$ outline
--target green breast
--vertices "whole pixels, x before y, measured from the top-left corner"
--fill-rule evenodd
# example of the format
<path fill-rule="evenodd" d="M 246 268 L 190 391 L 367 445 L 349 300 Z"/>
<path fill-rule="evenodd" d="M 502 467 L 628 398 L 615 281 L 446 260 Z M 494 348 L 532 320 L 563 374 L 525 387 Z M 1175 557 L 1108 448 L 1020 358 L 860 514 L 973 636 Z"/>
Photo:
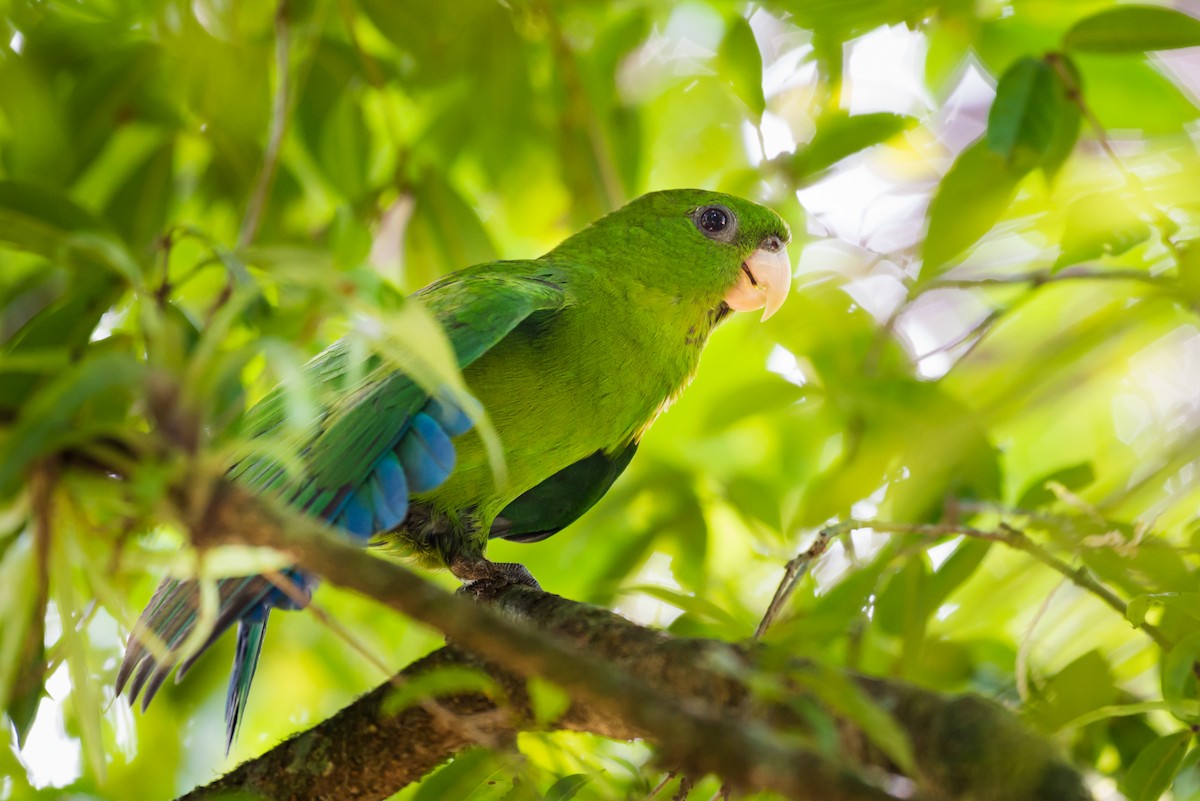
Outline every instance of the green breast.
<path fill-rule="evenodd" d="M 455 513 L 473 509 L 483 530 L 508 503 L 554 473 L 599 450 L 617 450 L 636 438 L 691 377 L 711 325 L 708 310 L 634 287 L 624 287 L 573 272 L 568 290 L 574 302 L 562 311 L 530 318 L 463 372 L 468 385 L 484 405 L 504 447 L 509 482 L 497 487 L 479 436 L 472 431 L 458 440 L 458 462 L 449 482 L 423 499 L 439 510 Z"/>

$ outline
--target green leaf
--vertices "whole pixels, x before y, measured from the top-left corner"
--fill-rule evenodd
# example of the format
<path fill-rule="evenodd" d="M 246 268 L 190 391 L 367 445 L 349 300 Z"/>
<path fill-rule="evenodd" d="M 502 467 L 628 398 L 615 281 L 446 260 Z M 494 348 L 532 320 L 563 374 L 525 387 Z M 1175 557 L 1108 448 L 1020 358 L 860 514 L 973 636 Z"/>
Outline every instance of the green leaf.
<path fill-rule="evenodd" d="M 547 726 L 559 720 L 569 707 L 571 703 L 571 698 L 562 688 L 557 685 L 535 676 L 528 679 L 526 686 L 534 718 L 540 725 Z"/>
<path fill-rule="evenodd" d="M 735 93 L 750 109 L 755 119 L 761 118 L 765 110 L 765 99 L 762 84 L 762 56 L 753 32 L 746 18 L 737 15 L 728 21 L 725 33 L 718 50 L 718 61 L 722 72 L 733 87 Z"/>
<path fill-rule="evenodd" d="M 1157 801 L 1169 787 L 1183 760 L 1193 736 L 1191 730 L 1184 730 L 1160 737 L 1143 748 L 1120 782 L 1119 787 L 1129 801 Z"/>
<path fill-rule="evenodd" d="M 1127 605 L 1126 612 L 1126 617 L 1132 625 L 1139 627 L 1145 623 L 1146 617 L 1150 608 L 1156 605 L 1171 608 L 1200 621 L 1200 593 L 1180 592 L 1164 593 L 1144 594 L 1131 598 Z"/>
<path fill-rule="evenodd" d="M 1063 48 L 1096 53 L 1130 53 L 1200 46 L 1200 20 L 1169 7 L 1142 5 L 1129 5 L 1111 8 L 1077 22 L 1063 38 Z"/>
<path fill-rule="evenodd" d="M 1057 77 L 1053 68 L 1043 60 L 1024 57 L 1006 71 L 999 81 L 996 96 L 989 112 L 986 136 L 988 147 L 1003 158 L 1010 169 L 1024 173 L 1041 161 L 1053 138 L 1061 100 Z"/>
<path fill-rule="evenodd" d="M 12 181 L 0 181 L 0 242 L 50 258 L 56 257 L 69 237 L 80 232 L 100 230 L 101 226 L 91 215 L 61 194 L 36 185 Z"/>
<path fill-rule="evenodd" d="M 951 261 L 990 230 L 1009 205 L 1022 174 L 1010 169 L 1004 158 L 996 153 L 982 139 L 962 152 L 942 180 L 931 202 L 927 216 L 928 230 L 922 249 L 921 281 L 929 281 L 940 275 Z"/>
<path fill-rule="evenodd" d="M 114 194 L 105 211 L 106 217 L 132 249 L 144 248 L 161 236 L 166 225 L 173 195 L 173 168 L 175 156 L 174 140 L 168 140 L 151 152 L 144 162 L 132 172 Z"/>
<path fill-rule="evenodd" d="M 1195 702 L 1199 696 L 1195 667 L 1200 658 L 1200 633 L 1189 635 L 1176 644 L 1166 656 L 1161 665 L 1161 689 L 1164 700 L 1171 705 L 1172 713 L 1181 720 L 1190 724 L 1200 723 L 1200 719 L 1194 713 Z"/>
<path fill-rule="evenodd" d="M 1067 208 L 1060 255 L 1054 265 L 1054 270 L 1106 255 L 1117 256 L 1150 238 L 1151 227 L 1126 204 L 1121 196 L 1114 192 L 1097 192 L 1078 199 Z"/>
<path fill-rule="evenodd" d="M 43 652 L 44 642 L 45 596 L 39 591 L 37 555 L 32 536 L 22 536 L 4 552 L 0 565 L 0 606 L 7 622 L 0 630 L 0 702 L 15 727 L 18 744 L 23 744 L 43 693 L 45 662 Z"/>
<path fill-rule="evenodd" d="M 1048 180 L 1053 180 L 1075 148 L 1082 122 L 1082 112 L 1073 94 L 1082 92 L 1083 80 L 1078 68 L 1070 58 L 1060 54 L 1046 57 L 1048 63 L 1057 64 L 1055 87 L 1055 92 L 1058 99 L 1053 131 L 1044 149 L 1040 165 Z M 1051 62 L 1051 57 L 1057 61 Z"/>
<path fill-rule="evenodd" d="M 1015 507 L 1024 510 L 1034 510 L 1056 503 L 1058 496 L 1047 487 L 1052 482 L 1059 484 L 1075 493 L 1090 485 L 1095 481 L 1095 471 L 1091 462 L 1084 462 L 1056 470 L 1031 481 L 1020 496 Z"/>
<path fill-rule="evenodd" d="M 787 159 L 786 168 L 793 182 L 800 184 L 809 182 L 846 157 L 886 141 L 916 125 L 916 119 L 908 116 L 884 112 L 855 115 L 850 115 L 842 111 L 826 113 L 818 119 L 816 133 L 808 144 L 799 148 Z"/>
<path fill-rule="evenodd" d="M 591 781 L 592 777 L 586 774 L 579 773 L 562 777 L 551 786 L 545 796 L 545 801 L 569 801 L 574 798 L 583 787 Z"/>
<path fill-rule="evenodd" d="M 85 360 L 70 370 L 65 371 L 24 405 L 10 434 L 0 445 L 0 498 L 7 497 L 18 488 L 30 463 L 52 452 L 64 442 L 77 438 L 79 434 L 72 426 L 76 414 L 86 405 L 112 391 L 124 393 L 136 390 L 143 375 L 143 367 L 127 354 L 109 353 Z"/>
<path fill-rule="evenodd" d="M 471 668 L 447 666 L 434 669 L 409 678 L 389 693 L 381 705 L 381 711 L 388 715 L 394 715 L 423 701 L 449 695 L 468 694 L 480 694 L 492 699 L 503 697 L 503 692 L 492 677 L 480 670 Z"/>

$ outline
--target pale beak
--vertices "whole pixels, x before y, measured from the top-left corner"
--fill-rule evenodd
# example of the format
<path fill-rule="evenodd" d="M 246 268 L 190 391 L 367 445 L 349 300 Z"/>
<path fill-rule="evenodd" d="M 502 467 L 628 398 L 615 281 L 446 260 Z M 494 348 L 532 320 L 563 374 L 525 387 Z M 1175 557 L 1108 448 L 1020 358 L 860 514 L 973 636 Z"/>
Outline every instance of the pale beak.
<path fill-rule="evenodd" d="M 787 297 L 790 287 L 792 271 L 786 250 L 777 239 L 772 238 L 771 247 L 760 247 L 743 263 L 737 284 L 728 291 L 723 300 L 732 309 L 738 311 L 751 311 L 763 308 L 762 322 L 767 320 L 781 307 Z"/>

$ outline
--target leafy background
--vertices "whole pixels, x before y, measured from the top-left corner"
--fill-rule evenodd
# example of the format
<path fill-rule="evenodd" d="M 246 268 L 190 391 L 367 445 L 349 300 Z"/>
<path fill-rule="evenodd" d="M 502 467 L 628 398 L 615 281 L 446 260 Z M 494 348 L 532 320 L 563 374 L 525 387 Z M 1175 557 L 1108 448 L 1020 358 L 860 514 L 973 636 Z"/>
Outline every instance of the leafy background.
<path fill-rule="evenodd" d="M 141 715 L 111 695 L 122 639 L 161 572 L 197 569 L 166 509 L 167 490 L 244 454 L 237 414 L 336 337 L 413 336 L 401 297 L 440 274 L 484 259 L 533 256 L 642 191 L 677 186 L 715 187 L 769 202 L 793 224 L 798 291 L 769 324 L 738 318 L 714 337 L 693 387 L 648 436 L 635 464 L 601 504 L 568 532 L 536 546 L 495 545 L 493 558 L 523 561 L 548 589 L 684 633 L 738 640 L 752 635 L 787 562 L 830 520 L 864 520 L 816 563 L 765 640 L 779 651 L 950 691 L 975 690 L 1012 706 L 1084 768 L 1099 798 L 1200 798 L 1195 659 L 1200 653 L 1199 525 L 1200 385 L 1197 105 L 1200 22 L 1179 11 L 1094 0 L 659 2 L 291 0 L 280 5 L 234 0 L 8 0 L 0 4 L 0 692 L 10 723 L 0 732 L 0 798 L 166 799 L 337 710 L 384 675 L 310 614 L 277 615 L 239 744 L 224 758 L 220 730 L 229 640 Z M 563 734 L 521 736 L 519 754 L 468 753 L 400 798 L 644 798 L 663 776 L 647 747 Z M 327 587 L 316 600 L 383 663 L 397 668 L 438 644 L 437 636 Z M 964 523 L 989 532 L 1011 524 L 1043 547 L 1039 555 L 951 532 Z M 1088 590 L 1047 566 L 1053 559 L 1093 580 Z M 258 555 L 233 554 L 209 573 L 251 566 Z M 834 707 L 853 708 L 843 687 L 819 687 Z M 900 535 L 887 527 L 942 522 L 947 527 Z"/>

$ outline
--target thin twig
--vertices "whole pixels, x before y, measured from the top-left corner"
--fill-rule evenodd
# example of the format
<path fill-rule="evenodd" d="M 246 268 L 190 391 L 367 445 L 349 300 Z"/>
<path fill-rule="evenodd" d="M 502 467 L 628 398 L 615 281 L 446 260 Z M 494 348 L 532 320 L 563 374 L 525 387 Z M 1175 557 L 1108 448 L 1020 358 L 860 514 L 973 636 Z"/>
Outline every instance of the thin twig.
<path fill-rule="evenodd" d="M 859 524 L 852 521 L 846 521 L 820 530 L 808 548 L 786 563 L 783 576 L 768 607 L 753 636 L 756 640 L 761 638 L 778 617 L 790 598 L 799 582 L 807 572 L 812 562 L 826 551 L 831 540 L 851 530 Z"/>
<path fill-rule="evenodd" d="M 654 787 L 646 797 L 646 801 L 650 801 L 653 799 L 672 781 L 676 775 L 676 771 L 669 771 L 664 776 L 660 782 Z"/>
<path fill-rule="evenodd" d="M 987 531 L 959 525 L 885 523 L 876 521 L 855 523 L 856 527 L 868 527 L 881 532 L 941 537 L 958 535 L 988 541 L 999 542 L 1026 553 L 1061 575 L 1077 586 L 1090 592 L 1125 618 L 1127 606 L 1118 596 L 1092 576 L 1085 566 L 1074 567 L 1052 554 L 1042 546 L 1029 538 L 1024 532 L 1005 523 L 1001 523 L 998 531 Z M 1173 644 L 1155 625 L 1143 623 L 1137 627 L 1165 650 L 1169 650 Z"/>
<path fill-rule="evenodd" d="M 1173 279 L 1138 269 L 1101 269 L 1085 266 L 1076 266 L 1054 272 L 1048 269 L 1013 274 L 956 279 L 940 279 L 929 284 L 924 291 L 954 288 L 961 289 L 1028 284 L 1035 288 L 1048 284 L 1078 280 L 1093 280 L 1132 281 L 1161 286 L 1170 286 L 1174 284 Z"/>

